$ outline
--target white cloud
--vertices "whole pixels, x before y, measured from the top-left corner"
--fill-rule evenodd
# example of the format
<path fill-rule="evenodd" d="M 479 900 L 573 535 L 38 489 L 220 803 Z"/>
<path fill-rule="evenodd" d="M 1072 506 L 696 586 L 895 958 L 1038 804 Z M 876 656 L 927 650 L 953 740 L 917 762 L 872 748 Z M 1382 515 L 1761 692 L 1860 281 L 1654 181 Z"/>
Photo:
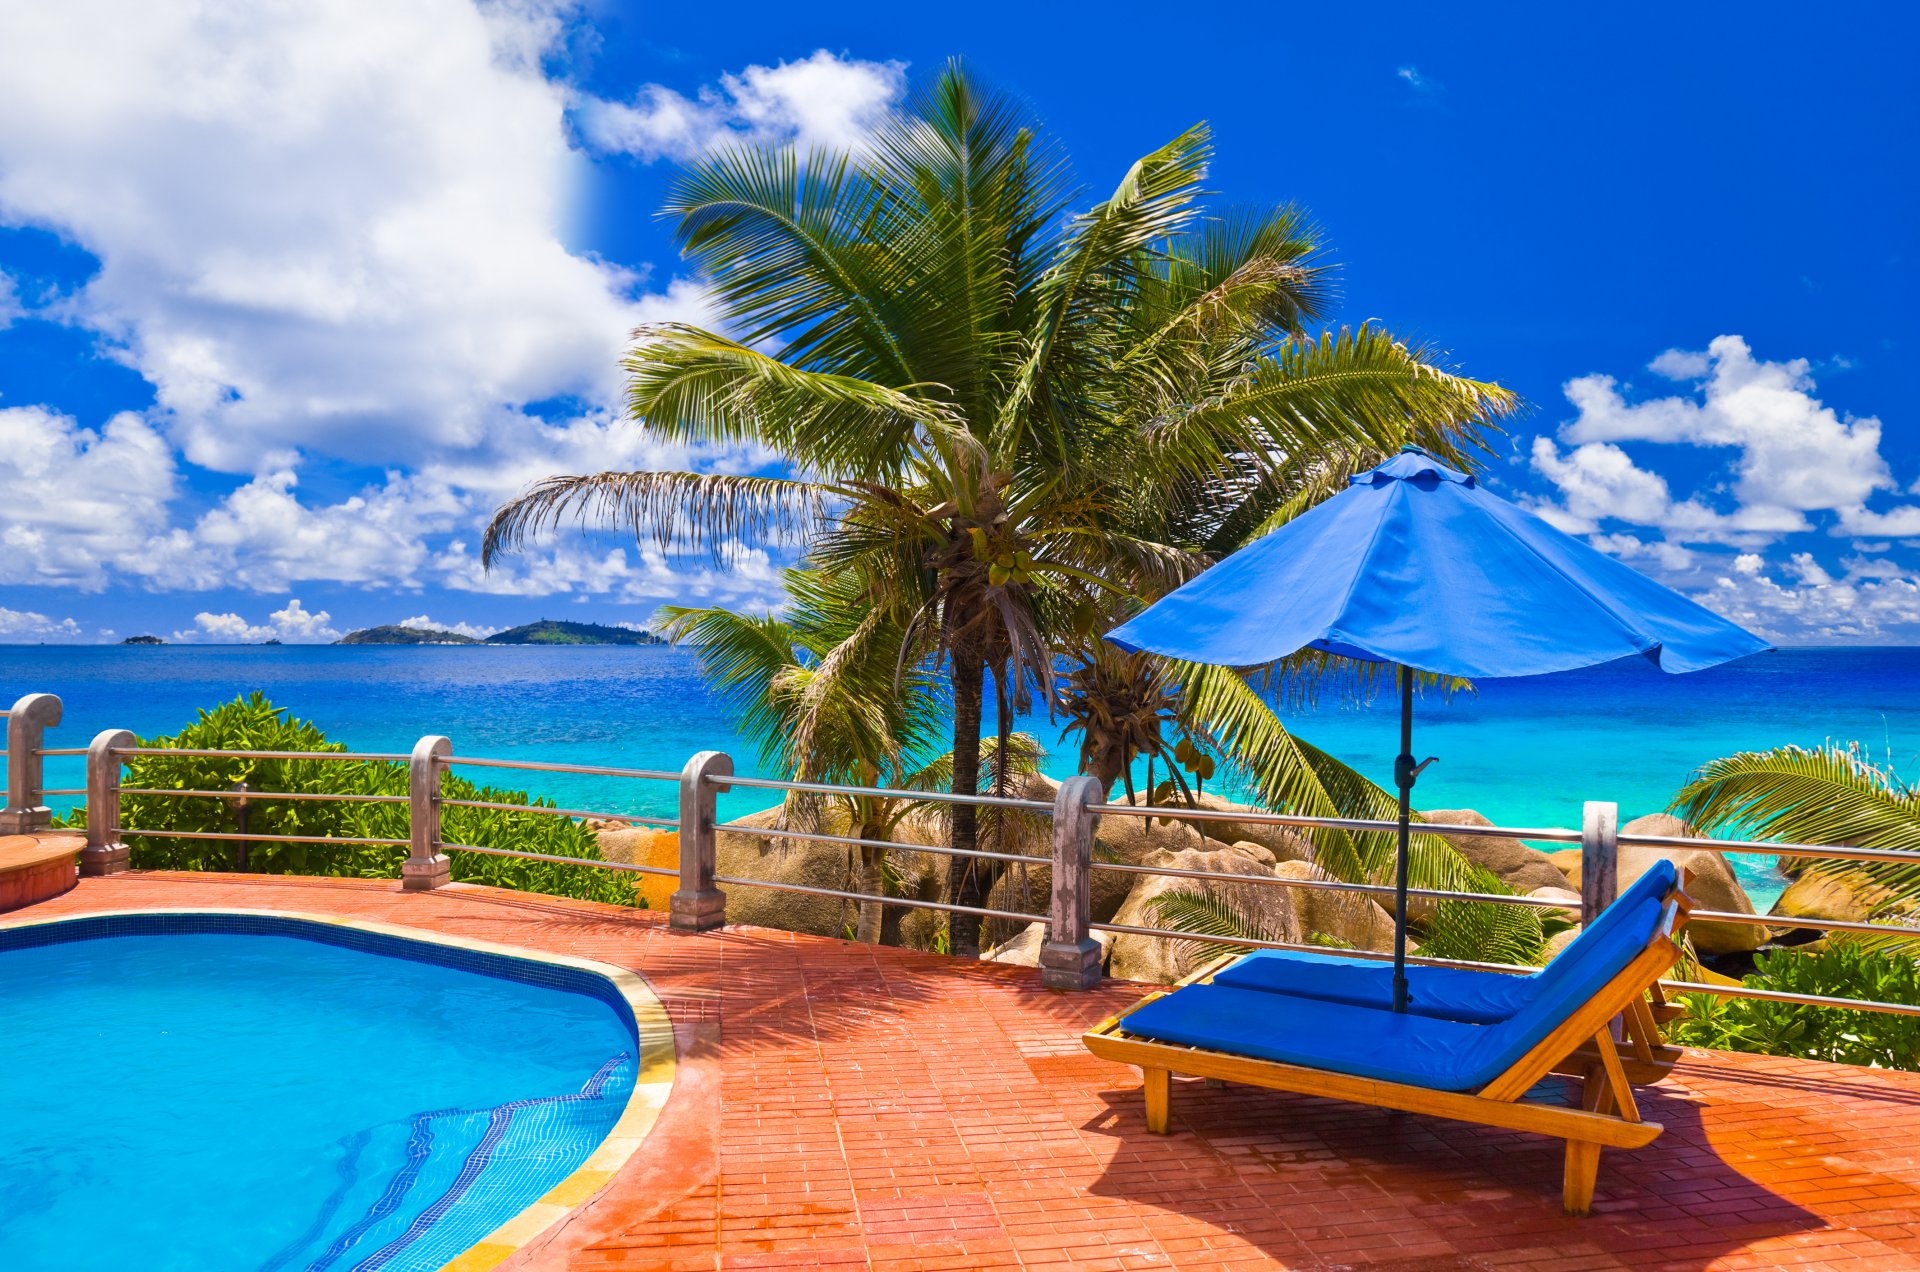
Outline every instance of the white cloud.
<path fill-rule="evenodd" d="M 1543 507 L 1539 511 L 1567 533 L 1592 533 L 1604 519 L 1615 519 L 1643 525 L 1657 524 L 1669 513 L 1672 503 L 1668 485 L 1660 475 L 1638 468 L 1621 448 L 1603 442 L 1576 447 L 1563 458 L 1552 440 L 1540 436 L 1533 441 L 1532 466 L 1557 487 L 1563 504 Z"/>
<path fill-rule="evenodd" d="M 95 332 L 157 388 L 158 419 L 194 463 L 245 474 L 284 468 L 302 451 L 373 462 L 413 462 L 424 451 L 464 448 L 525 425 L 520 405 L 569 394 L 609 403 L 617 391 L 617 356 L 638 314 L 629 273 L 570 252 L 563 242 L 585 161 L 567 144 L 567 89 L 541 76 L 538 56 L 562 31 L 565 5 L 526 2 L 477 8 L 466 0 L 278 0 L 220 7 L 71 0 L 11 7 L 0 23 L 0 219 L 53 228 L 100 258 L 100 273 L 56 311 Z"/>
<path fill-rule="evenodd" d="M 1895 486 L 1880 452 L 1881 423 L 1873 417 L 1843 418 L 1815 398 L 1806 359 L 1772 363 L 1756 359 L 1738 335 L 1713 339 L 1704 355 L 1670 350 L 1654 361 L 1653 370 L 1675 378 L 1704 379 L 1697 393 L 1628 404 L 1612 376 L 1590 375 L 1569 382 L 1565 391 L 1580 413 L 1560 430 L 1561 438 L 1575 444 L 1638 441 L 1732 449 L 1733 494 L 1742 508 L 1784 514 L 1822 510 L 1861 509 L 1875 493 Z"/>
<path fill-rule="evenodd" d="M 74 419 L 37 406 L 0 408 L 0 575 L 0 583 L 69 585 L 96 591 L 108 584 L 110 571 L 145 568 L 149 543 L 164 533 L 177 478 L 172 455 L 164 440 L 136 413 L 117 414 L 98 431 L 82 428 Z"/>
<path fill-rule="evenodd" d="M 155 385 L 156 408 L 88 427 L 46 406 L 0 409 L 0 489 L 31 494 L 0 503 L 0 581 L 100 588 L 127 579 L 159 591 L 242 587 L 280 593 L 312 580 L 411 590 L 436 584 L 448 536 L 471 537 L 498 503 L 549 473 L 639 467 L 701 467 L 737 458 L 662 445 L 619 416 L 619 357 L 633 325 L 650 322 L 718 323 L 705 286 L 685 278 L 638 297 L 632 272 L 569 251 L 563 242 L 587 160 L 570 148 L 566 112 L 573 91 L 544 77 L 541 63 L 567 35 L 573 0 L 278 1 L 226 8 L 73 3 L 9 8 L 0 18 L 0 220 L 50 227 L 99 257 L 100 271 L 82 290 L 36 312 L 100 333 L 108 349 Z M 821 57 L 726 77 L 730 128 L 797 132 L 823 140 L 869 119 L 859 83 L 896 85 L 900 68 Z M 314 501 L 304 477 L 319 466 L 390 469 L 357 493 Z M 194 464 L 243 476 L 239 487 L 189 501 L 187 476 Z M 594 584 L 584 564 L 550 583 L 523 572 L 513 589 L 537 595 Z M 557 421 L 527 415 L 528 403 L 573 398 L 577 416 Z M 10 279 L 0 281 L 0 322 L 13 302 Z"/>
<path fill-rule="evenodd" d="M 1677 573 L 1691 569 L 1696 563 L 1696 553 L 1682 545 L 1667 541 L 1644 541 L 1632 534 L 1597 534 L 1590 537 L 1589 542 L 1596 549 L 1630 562 L 1644 561 L 1655 566 L 1663 573 Z"/>
<path fill-rule="evenodd" d="M 1711 368 L 1711 359 L 1703 352 L 1669 349 L 1658 356 L 1649 363 L 1649 369 L 1667 378 L 1677 380 L 1696 380 L 1704 377 Z"/>
<path fill-rule="evenodd" d="M 1438 85 L 1419 71 L 1417 67 L 1409 65 L 1400 67 L 1396 71 L 1396 76 L 1411 87 L 1415 92 L 1422 93 L 1431 92 L 1437 89 Z"/>
<path fill-rule="evenodd" d="M 0 605 L 0 637 L 22 637 L 61 640 L 79 639 L 83 633 L 78 623 L 72 618 L 56 620 L 38 612 L 15 610 Z"/>
<path fill-rule="evenodd" d="M 425 631 L 449 632 L 478 640 L 493 634 L 501 629 L 494 627 L 480 626 L 464 622 L 441 622 L 422 614 L 398 621 L 397 626 Z"/>
<path fill-rule="evenodd" d="M 1777 580 L 1759 556 L 1746 553 L 1736 559 L 1731 570 L 1714 579 L 1712 587 L 1696 599 L 1770 639 L 1786 642 L 1812 637 L 1836 643 L 1871 643 L 1877 641 L 1911 641 L 1920 636 L 1920 581 L 1911 570 L 1887 568 L 1890 563 L 1869 562 L 1836 578 L 1802 554 L 1796 554 L 1783 569 L 1790 581 Z"/>
<path fill-rule="evenodd" d="M 407 588 L 420 586 L 419 569 L 429 555 L 421 534 L 445 526 L 464 506 L 443 489 L 426 488 L 393 473 L 385 486 L 317 509 L 301 504 L 295 494 L 297 479 L 291 470 L 263 474 L 239 488 L 197 522 L 191 535 L 195 545 L 220 563 L 223 581 L 261 591 L 286 591 L 294 582 L 316 580 Z"/>
<path fill-rule="evenodd" d="M 13 277 L 4 271 L 0 271 L 0 330 L 7 328 L 15 320 L 24 314 L 25 310 L 19 298 L 17 284 Z"/>
<path fill-rule="evenodd" d="M 194 629 L 174 632 L 172 639 L 179 643 L 261 643 L 272 638 L 287 643 L 325 643 L 336 639 L 342 634 L 330 625 L 331 617 L 327 611 L 309 612 L 298 598 L 291 598 L 285 607 L 270 614 L 265 624 L 254 625 L 236 612 L 216 614 L 204 611 L 196 615 Z"/>
<path fill-rule="evenodd" d="M 598 151 L 631 154 L 644 160 L 693 158 L 715 147 L 750 140 L 792 141 L 801 152 L 857 150 L 903 95 L 906 65 L 899 62 L 875 62 L 837 56 L 823 49 L 806 58 L 773 66 L 753 65 L 738 73 L 723 75 L 718 86 L 702 88 L 692 99 L 659 84 L 644 85 L 627 104 L 588 96 L 580 101 L 575 112 L 583 138 Z"/>

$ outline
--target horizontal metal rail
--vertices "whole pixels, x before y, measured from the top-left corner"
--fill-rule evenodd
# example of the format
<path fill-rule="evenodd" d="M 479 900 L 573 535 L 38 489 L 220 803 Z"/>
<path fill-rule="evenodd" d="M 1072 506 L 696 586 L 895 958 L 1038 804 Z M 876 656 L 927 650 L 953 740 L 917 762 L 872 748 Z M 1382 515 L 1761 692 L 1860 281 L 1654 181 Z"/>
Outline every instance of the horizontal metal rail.
<path fill-rule="evenodd" d="M 1023 865 L 1051 865 L 1051 858 L 1018 854 L 999 853 L 985 850 L 958 850 L 948 847 L 911 844 L 821 833 L 756 827 L 729 823 L 716 826 L 715 831 L 774 838 L 825 842 L 851 846 L 992 860 Z"/>
<path fill-rule="evenodd" d="M 916 898 L 874 896 L 869 894 L 741 877 L 714 875 L 714 883 L 758 888 L 859 901 L 875 901 L 886 905 L 925 909 L 1003 919 L 1025 923 L 1050 923 L 1047 916 L 929 901 Z"/>
<path fill-rule="evenodd" d="M 1052 812 L 1054 806 L 1051 802 L 987 795 L 969 795 L 935 790 L 911 791 L 887 788 L 836 785 L 823 783 L 739 776 L 709 776 L 706 780 L 723 789 L 739 787 L 837 795 L 906 799 L 982 807 L 996 807 L 1030 811 Z"/>
<path fill-rule="evenodd" d="M 1391 886 L 1354 883 L 1336 879 L 1318 880 L 1266 875 L 1230 874 L 1181 868 L 1094 861 L 1091 870 L 1213 881 L 1240 882 L 1306 889 L 1394 896 L 1397 890 Z M 1577 911 L 1580 903 L 1517 895 L 1470 893 L 1409 888 L 1408 897 L 1510 904 L 1545 909 Z"/>
<path fill-rule="evenodd" d="M 676 772 L 547 762 L 510 760 L 452 755 L 444 757 L 435 757 L 435 762 L 445 766 L 471 766 L 633 778 L 678 782 L 681 775 Z"/>
<path fill-rule="evenodd" d="M 1659 983 L 1666 990 L 1682 993 L 1702 993 L 1725 997 L 1733 997 L 1787 1003 L 1915 1016 L 1920 1016 L 1920 1005 L 1840 998 L 1754 988 L 1741 985 L 1720 985 L 1696 982 L 1663 980 Z"/>
<path fill-rule="evenodd" d="M 43 748 L 35 750 L 35 754 L 45 757 L 61 757 L 84 756 L 88 754 L 88 748 Z"/>
<path fill-rule="evenodd" d="M 389 803 L 407 804 L 409 796 L 350 793 L 290 792 L 215 790 L 200 790 L 153 788 L 123 788 L 119 791 L 122 796 L 184 797 L 248 800 Z"/>
<path fill-rule="evenodd" d="M 407 847 L 410 841 L 403 839 L 343 837 L 339 836 L 309 836 L 274 834 L 202 831 L 161 831 L 119 826 L 109 827 L 110 832 L 117 835 L 135 835 L 151 837 L 243 841 L 258 843 L 278 842 L 336 844 L 368 846 Z"/>
<path fill-rule="evenodd" d="M 111 748 L 109 753 L 115 757 L 136 756 L 167 756 L 213 758 L 342 761 L 349 762 L 406 762 L 410 757 L 404 754 L 321 751 L 259 751 L 148 747 Z"/>
<path fill-rule="evenodd" d="M 1338 947 L 1268 940 L 1260 938 L 1210 935 L 1111 923 L 1093 923 L 1090 930 L 1244 947 L 1301 951 L 1374 961 L 1392 962 L 1393 954 Z M 1408 953 L 1405 961 L 1410 964 L 1483 970 L 1517 974 L 1527 974 L 1540 969 L 1513 965 L 1462 960 L 1434 959 Z"/>
<path fill-rule="evenodd" d="M 1920 930 L 1898 924 L 1807 918 L 1791 918 L 1786 916 L 1750 914 L 1707 910 L 1694 910 L 1690 916 L 1689 922 L 1711 921 L 1726 922 L 1766 927 L 1800 928 L 1817 930 L 1850 931 L 1906 935 L 1920 940 Z"/>
<path fill-rule="evenodd" d="M 677 819 L 598 811 L 446 798 L 440 800 L 442 807 L 463 807 L 481 809 L 522 812 L 573 817 L 615 819 L 637 824 L 666 828 L 678 828 Z M 398 797 L 404 802 L 407 797 Z"/>
<path fill-rule="evenodd" d="M 1920 851 L 1905 849 L 1883 849 L 1861 848 L 1844 845 L 1813 845 L 1756 841 L 1728 840 L 1632 835 L 1622 835 L 1618 839 L 1619 845 L 1685 850 L 1705 850 L 1757 855 L 1817 858 L 1851 861 L 1887 861 L 1920 864 Z"/>
<path fill-rule="evenodd" d="M 677 869 L 598 859 L 591 859 L 475 845 L 446 842 L 439 845 L 443 850 L 471 852 L 489 855 L 585 866 L 626 872 L 678 877 Z"/>
<path fill-rule="evenodd" d="M 43 796 L 85 796 L 88 792 L 83 788 L 54 788 L 52 789 L 42 789 L 39 793 Z"/>
<path fill-rule="evenodd" d="M 1382 833 L 1397 833 L 1398 821 L 1349 818 L 1329 818 L 1248 810 L 1240 811 L 1153 805 L 1100 804 L 1088 806 L 1090 812 L 1101 815 L 1231 822 L 1288 827 L 1341 829 Z M 1563 828 L 1515 828 L 1444 823 L 1413 822 L 1410 827 L 1417 832 L 1448 836 L 1495 837 L 1577 844 L 1583 841 L 1580 832 Z"/>

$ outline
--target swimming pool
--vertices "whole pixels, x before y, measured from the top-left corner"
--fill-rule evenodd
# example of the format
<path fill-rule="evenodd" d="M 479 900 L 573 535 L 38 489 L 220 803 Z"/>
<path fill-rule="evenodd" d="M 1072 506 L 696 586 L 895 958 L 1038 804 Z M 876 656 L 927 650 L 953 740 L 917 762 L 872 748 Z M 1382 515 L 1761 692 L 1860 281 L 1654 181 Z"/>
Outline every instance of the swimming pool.
<path fill-rule="evenodd" d="M 146 912 L 0 927 L 0 1198 L 0 1246 L 7 1269 L 252 1269 L 387 1272 L 437 1267 L 479 1243 L 502 1258 L 563 1210 L 561 1200 L 588 1196 L 638 1145 L 671 1084 L 672 1040 L 662 1012 L 636 976 L 571 960 L 545 960 L 368 925 L 283 915 Z"/>

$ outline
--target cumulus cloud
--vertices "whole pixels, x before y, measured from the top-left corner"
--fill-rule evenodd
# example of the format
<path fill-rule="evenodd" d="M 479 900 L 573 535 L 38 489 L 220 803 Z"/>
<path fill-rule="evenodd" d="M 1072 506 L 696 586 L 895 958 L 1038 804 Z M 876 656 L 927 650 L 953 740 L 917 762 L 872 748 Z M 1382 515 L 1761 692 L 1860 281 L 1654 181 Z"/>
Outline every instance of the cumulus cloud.
<path fill-rule="evenodd" d="M 598 151 L 629 154 L 644 160 L 693 158 L 721 145 L 764 140 L 792 141 L 801 152 L 857 150 L 903 95 L 906 65 L 841 57 L 823 49 L 804 59 L 770 66 L 753 65 L 740 72 L 722 76 L 718 85 L 702 88 L 691 98 L 659 84 L 644 85 L 628 103 L 586 96 L 576 105 L 576 118 L 583 138 Z"/>
<path fill-rule="evenodd" d="M 1596 373 L 1571 380 L 1564 391 L 1578 413 L 1557 431 L 1566 452 L 1551 438 L 1534 439 L 1531 465 L 1556 488 L 1557 501 L 1539 501 L 1538 510 L 1570 533 L 1594 533 L 1608 520 L 1659 529 L 1676 542 L 1757 546 L 1816 526 L 1811 514 L 1831 514 L 1824 524 L 1833 534 L 1906 537 L 1920 535 L 1920 506 L 1872 510 L 1868 501 L 1898 487 L 1880 450 L 1883 425 L 1874 417 L 1844 417 L 1815 397 L 1806 359 L 1773 362 L 1757 359 L 1742 338 L 1722 335 L 1703 352 L 1668 350 L 1649 364 L 1654 373 L 1692 386 L 1688 393 L 1629 402 L 1614 377 Z M 1622 444 L 1693 447 L 1728 453 L 1727 500 L 1705 491 L 1676 499 L 1663 476 L 1642 465 Z"/>
<path fill-rule="evenodd" d="M 272 0 L 248 6 L 132 6 L 77 0 L 66 5 L 16 6 L 0 16 L 0 221 L 47 227 L 96 255 L 100 271 L 83 287 L 34 311 L 87 330 L 155 387 L 152 411 L 80 422 L 48 405 L 0 409 L 0 488 L 32 495 L 0 503 L 0 581 L 98 588 L 129 581 L 156 590 L 246 589 L 284 593 L 308 581 L 412 590 L 470 576 L 471 561 L 447 558 L 449 537 L 472 537 L 496 504 L 550 473 L 766 461 L 665 445 L 619 415 L 619 356 L 632 326 L 661 321 L 718 324 L 706 287 L 686 278 L 643 293 L 636 272 L 568 250 L 564 238 L 588 159 L 573 148 L 566 114 L 576 94 L 542 70 L 578 15 L 572 0 L 427 0 L 399 7 L 376 0 Z M 823 145 L 863 127 L 899 93 L 899 67 L 819 56 L 724 78 L 715 120 L 738 135 L 795 135 Z M 610 594 L 641 570 L 568 547 L 555 577 L 523 570 L 501 591 Z M 0 275 L 0 323 L 19 308 L 11 281 Z M 262 627 L 209 616 L 235 639 Z M 565 418 L 537 404 L 572 403 Z"/>
<path fill-rule="evenodd" d="M 84 632 L 73 618 L 52 619 L 40 612 L 15 610 L 0 605 L 0 637 L 36 639 L 71 640 L 80 638 Z"/>
<path fill-rule="evenodd" d="M 1814 397 L 1807 359 L 1773 362 L 1757 359 L 1739 336 L 1720 336 L 1702 354 L 1670 350 L 1652 363 L 1653 370 L 1670 378 L 1701 381 L 1697 392 L 1628 403 L 1611 375 L 1588 375 L 1569 382 L 1565 392 L 1579 414 L 1559 430 L 1562 439 L 1577 446 L 1635 441 L 1731 450 L 1734 496 L 1740 507 L 1799 529 L 1791 514 L 1813 511 L 1861 511 L 1873 495 L 1896 485 L 1879 450 L 1882 427 L 1877 417 L 1844 418 Z"/>
<path fill-rule="evenodd" d="M 177 475 L 171 449 L 138 413 L 117 414 L 97 431 L 81 427 L 74 419 L 38 406 L 0 408 L 0 523 L 0 583 L 67 585 L 97 591 L 108 583 L 111 571 L 145 568 L 147 546 L 165 532 Z"/>
<path fill-rule="evenodd" d="M 177 643 L 261 643 L 272 638 L 287 643 L 325 643 L 336 639 L 342 634 L 330 625 L 331 617 L 327 611 L 309 612 L 298 598 L 291 598 L 283 609 L 271 612 L 265 624 L 255 625 L 236 612 L 221 613 L 203 612 L 196 614 L 194 628 L 175 632 L 171 638 Z"/>
<path fill-rule="evenodd" d="M 1789 642 L 1816 634 L 1820 640 L 1843 643 L 1910 642 L 1920 636 L 1920 580 L 1913 571 L 1884 563 L 1863 563 L 1864 568 L 1848 568 L 1837 578 L 1803 553 L 1795 554 L 1779 572 L 1788 576 L 1783 582 L 1758 554 L 1741 554 L 1697 599 L 1773 641 Z"/>
<path fill-rule="evenodd" d="M 496 627 L 480 626 L 464 622 L 442 622 L 422 614 L 400 620 L 395 626 L 424 631 L 449 632 L 478 640 L 502 630 Z"/>
<path fill-rule="evenodd" d="M 638 318 L 632 274 L 569 251 L 562 241 L 585 160 L 567 144 L 565 88 L 541 76 L 537 56 L 561 31 L 562 8 L 530 2 L 477 7 L 468 0 L 275 0 L 228 7 L 71 1 L 13 7 L 0 26 L 0 219 L 52 228 L 100 258 L 99 273 L 53 312 L 94 332 L 156 387 L 159 421 L 195 464 L 243 474 L 283 468 L 304 452 L 374 463 L 412 461 L 425 449 L 468 447 L 523 423 L 522 405 L 567 395 L 610 402 L 624 336 Z"/>
<path fill-rule="evenodd" d="M 1682 389 L 1636 400 L 1611 375 L 1586 375 L 1568 382 L 1565 393 L 1577 412 L 1554 436 L 1532 439 L 1530 467 L 1551 486 L 1552 497 L 1527 500 L 1542 517 L 1774 639 L 1878 640 L 1920 637 L 1920 585 L 1913 570 L 1882 555 L 1894 540 L 1920 540 L 1920 507 L 1896 502 L 1904 490 L 1881 451 L 1883 426 L 1878 418 L 1846 416 L 1821 402 L 1806 359 L 1773 362 L 1759 359 L 1739 336 L 1721 336 L 1701 351 L 1669 349 L 1650 361 L 1649 370 Z M 1675 491 L 1663 461 L 1688 447 L 1721 466 L 1691 491 Z M 1855 555 L 1839 561 L 1791 541 L 1805 534 L 1851 537 Z"/>

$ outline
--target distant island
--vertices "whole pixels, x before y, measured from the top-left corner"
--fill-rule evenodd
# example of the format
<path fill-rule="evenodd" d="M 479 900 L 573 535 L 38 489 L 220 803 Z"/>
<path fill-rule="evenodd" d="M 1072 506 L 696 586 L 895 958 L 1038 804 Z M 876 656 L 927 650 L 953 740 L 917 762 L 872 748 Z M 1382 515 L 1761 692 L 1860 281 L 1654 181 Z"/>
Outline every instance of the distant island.
<path fill-rule="evenodd" d="M 482 643 L 473 638 L 450 631 L 389 625 L 382 625 L 349 633 L 333 643 L 341 645 L 471 645 Z"/>
<path fill-rule="evenodd" d="M 127 637 L 121 641 L 121 645 L 138 646 L 160 646 L 168 643 L 156 635 L 144 634 Z"/>
<path fill-rule="evenodd" d="M 641 646 L 666 644 L 664 640 L 646 631 L 595 624 L 544 619 L 487 636 L 485 643 L 504 645 L 608 645 Z"/>
<path fill-rule="evenodd" d="M 342 645 L 597 645 L 642 646 L 666 644 L 664 640 L 646 631 L 597 624 L 550 620 L 542 620 L 492 634 L 483 641 L 446 630 L 384 625 L 352 632 L 333 643 Z"/>

